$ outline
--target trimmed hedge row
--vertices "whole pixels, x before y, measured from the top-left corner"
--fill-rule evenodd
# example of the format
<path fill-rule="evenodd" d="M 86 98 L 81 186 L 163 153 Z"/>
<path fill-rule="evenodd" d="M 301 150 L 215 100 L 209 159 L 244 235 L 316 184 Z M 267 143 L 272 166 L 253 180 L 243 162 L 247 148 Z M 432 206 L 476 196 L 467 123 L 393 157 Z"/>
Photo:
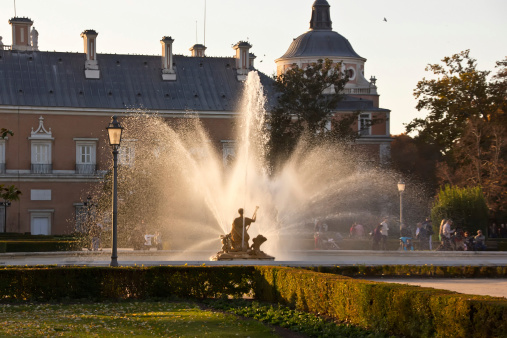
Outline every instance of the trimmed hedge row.
<path fill-rule="evenodd" d="M 65 299 L 86 299 L 95 301 L 129 299 L 140 299 L 172 297 L 215 298 L 227 296 L 236 297 L 241 297 L 245 294 L 251 293 L 253 268 L 243 267 L 151 267 L 147 268 L 139 267 L 130 268 L 126 267 L 113 268 L 105 267 L 36 267 L 34 268 L 0 268 L 0 301 L 53 301 Z"/>
<path fill-rule="evenodd" d="M 75 240 L 7 240 L 5 241 L 0 241 L 0 253 L 11 252 L 43 252 L 66 251 L 71 251 L 80 250 L 81 248 L 80 242 Z"/>
<path fill-rule="evenodd" d="M 395 284 L 370 282 L 339 275 L 294 268 L 261 266 L 255 267 L 232 266 L 224 267 L 177 267 L 163 266 L 157 267 L 66 267 L 0 268 L 0 301 L 6 302 L 29 301 L 56 301 L 68 299 L 107 300 L 161 298 L 173 297 L 212 298 L 243 297 L 246 293 L 257 300 L 284 304 L 303 311 L 321 314 L 342 321 L 381 332 L 414 337 L 502 337 L 507 331 L 507 299 L 457 294 L 449 291 Z"/>
<path fill-rule="evenodd" d="M 442 266 L 426 265 L 422 266 L 414 265 L 394 265 L 372 266 L 357 265 L 355 266 L 336 266 L 332 267 L 328 266 L 312 267 L 307 269 L 319 272 L 337 274 L 352 277 L 460 277 L 475 278 L 479 277 L 496 278 L 507 278 L 507 266 Z"/>
<path fill-rule="evenodd" d="M 364 327 L 405 336 L 416 337 L 504 337 L 507 330 L 507 301 L 502 298 L 458 294 L 448 291 L 385 283 L 378 283 L 354 279 L 347 277 L 291 268 L 277 267 L 256 267 L 258 275 L 255 285 L 255 297 L 259 300 L 279 303 L 292 306 L 299 310 L 317 313 Z"/>

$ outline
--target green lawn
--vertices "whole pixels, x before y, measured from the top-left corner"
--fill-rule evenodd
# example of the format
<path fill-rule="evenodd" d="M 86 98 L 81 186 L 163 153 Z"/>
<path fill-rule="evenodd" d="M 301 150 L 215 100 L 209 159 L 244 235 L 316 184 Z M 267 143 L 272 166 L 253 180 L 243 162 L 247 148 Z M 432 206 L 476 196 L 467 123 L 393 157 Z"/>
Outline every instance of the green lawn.
<path fill-rule="evenodd" d="M 215 337 L 277 337 L 272 329 L 255 320 L 242 320 L 234 315 L 201 310 L 198 305 L 190 302 L 123 302 L 119 303 L 72 304 L 32 304 L 16 305 L 0 304 L 0 337 L 39 337 L 43 336 L 102 337 L 124 337 L 128 336 L 145 337 L 161 336 L 172 337 L 200 337 L 204 336 Z"/>

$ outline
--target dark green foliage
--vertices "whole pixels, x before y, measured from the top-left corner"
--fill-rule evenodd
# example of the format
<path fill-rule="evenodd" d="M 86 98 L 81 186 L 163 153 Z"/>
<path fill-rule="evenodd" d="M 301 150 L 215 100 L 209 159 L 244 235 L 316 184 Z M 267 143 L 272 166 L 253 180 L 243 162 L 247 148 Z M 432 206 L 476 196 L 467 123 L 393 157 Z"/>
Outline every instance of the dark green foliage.
<path fill-rule="evenodd" d="M 36 267 L 34 268 L 0 268 L 0 299 L 4 301 L 54 301 L 64 299 L 89 299 L 94 300 L 143 299 L 163 297 L 172 297 L 213 298 L 226 296 L 240 297 L 251 292 L 251 276 L 254 268 L 242 267 L 167 267 L 133 268 L 123 267 L 114 269 L 98 267 Z"/>
<path fill-rule="evenodd" d="M 469 49 L 441 60 L 443 64 L 429 64 L 425 70 L 431 72 L 438 78 L 421 80 L 414 91 L 414 95 L 418 101 L 416 108 L 420 110 L 428 110 L 428 114 L 425 119 L 417 118 L 406 125 L 407 132 L 418 131 L 418 137 L 424 142 L 437 146 L 442 153 L 447 154 L 452 148 L 457 139 L 461 137 L 468 119 L 475 116 L 486 120 L 491 115 L 496 113 L 496 107 L 493 103 L 493 98 L 489 95 L 487 78 L 489 71 L 480 71 L 476 69 L 476 60 L 469 56 Z"/>
<path fill-rule="evenodd" d="M 485 233 L 487 228 L 488 220 L 488 209 L 481 187 L 463 188 L 452 186 L 445 186 L 445 188 L 441 189 L 431 210 L 431 216 L 435 234 L 439 234 L 439 227 L 442 219 L 452 219 L 454 223 L 453 227 L 460 227 L 466 230 L 475 232 L 480 229 Z"/>
<path fill-rule="evenodd" d="M 204 303 L 214 309 L 230 312 L 245 317 L 253 318 L 260 321 L 273 325 L 289 329 L 295 332 L 300 332 L 312 337 L 388 337 L 383 333 L 377 333 L 355 326 L 348 324 L 340 324 L 313 314 L 292 309 L 285 306 L 266 303 L 260 303 L 255 301 L 239 300 L 208 300 Z"/>

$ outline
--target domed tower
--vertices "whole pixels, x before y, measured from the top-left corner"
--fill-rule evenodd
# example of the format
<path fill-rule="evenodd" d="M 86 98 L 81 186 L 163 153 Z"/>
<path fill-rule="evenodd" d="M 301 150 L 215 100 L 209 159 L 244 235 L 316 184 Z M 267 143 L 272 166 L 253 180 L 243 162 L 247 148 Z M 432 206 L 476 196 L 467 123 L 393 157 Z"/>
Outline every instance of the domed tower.
<path fill-rule="evenodd" d="M 377 94 L 375 84 L 368 81 L 364 78 L 364 65 L 367 60 L 356 53 L 347 39 L 338 33 L 332 30 L 332 22 L 330 16 L 330 6 L 326 0 L 316 0 L 312 6 L 312 12 L 309 31 L 294 39 L 287 51 L 283 56 L 275 60 L 277 67 L 277 75 L 284 72 L 295 64 L 302 68 L 304 68 L 320 59 L 329 59 L 336 63 L 341 62 L 343 63 L 342 71 L 349 75 L 349 81 L 345 87 L 345 94 Z"/>
<path fill-rule="evenodd" d="M 356 124 L 351 127 L 358 132 L 359 136 L 354 145 L 360 147 L 364 153 L 371 154 L 371 160 L 387 163 L 390 157 L 390 145 L 391 141 L 389 121 L 390 117 L 390 110 L 379 107 L 379 97 L 375 83 L 375 76 L 369 81 L 365 79 L 364 74 L 366 59 L 357 54 L 348 40 L 338 33 L 332 30 L 332 23 L 330 15 L 330 4 L 325 0 L 315 0 L 312 6 L 312 12 L 309 30 L 303 34 L 294 39 L 285 54 L 281 57 L 275 60 L 277 67 L 277 75 L 281 74 L 296 65 L 301 68 L 305 68 L 321 59 L 329 59 L 335 63 L 342 63 L 342 71 L 348 74 L 349 80 L 343 91 L 344 99 L 340 101 L 335 109 L 334 118 L 338 118 L 342 115 L 360 112 Z"/>

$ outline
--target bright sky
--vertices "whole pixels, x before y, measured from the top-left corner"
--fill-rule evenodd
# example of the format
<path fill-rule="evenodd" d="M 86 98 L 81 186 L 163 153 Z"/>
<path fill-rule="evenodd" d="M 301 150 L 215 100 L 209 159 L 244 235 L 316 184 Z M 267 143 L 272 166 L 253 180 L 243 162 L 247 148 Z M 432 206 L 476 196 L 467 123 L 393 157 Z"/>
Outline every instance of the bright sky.
<path fill-rule="evenodd" d="M 507 57 L 507 19 L 507 0 L 429 0 L 421 1 L 399 0 L 329 0 L 333 29 L 348 39 L 357 53 L 366 59 L 365 78 L 376 75 L 381 107 L 391 109 L 391 134 L 398 134 L 404 131 L 404 124 L 416 117 L 424 117 L 426 113 L 416 111 L 413 91 L 418 81 L 428 74 L 423 69 L 429 63 L 438 63 L 442 58 L 467 49 L 471 49 L 471 56 L 478 60 L 479 69 L 494 70 L 495 62 Z M 189 49 L 194 43 L 204 43 L 204 0 L 16 0 L 16 16 L 31 18 L 39 34 L 39 50 L 83 52 L 83 43 L 79 33 L 86 29 L 95 29 L 99 34 L 97 44 L 97 53 L 139 54 L 161 55 L 160 39 L 167 34 L 175 39 L 173 46 L 176 54 L 190 55 Z M 274 60 L 284 54 L 293 39 L 308 30 L 313 0 L 207 0 L 206 43 L 208 56 L 232 56 L 234 52 L 231 46 L 240 40 L 248 40 L 253 46 L 251 51 L 257 55 L 256 68 L 269 75 L 275 72 Z M 11 28 L 7 21 L 14 16 L 14 0 L 0 0 L 0 33 L 4 44 L 11 44 Z"/>

